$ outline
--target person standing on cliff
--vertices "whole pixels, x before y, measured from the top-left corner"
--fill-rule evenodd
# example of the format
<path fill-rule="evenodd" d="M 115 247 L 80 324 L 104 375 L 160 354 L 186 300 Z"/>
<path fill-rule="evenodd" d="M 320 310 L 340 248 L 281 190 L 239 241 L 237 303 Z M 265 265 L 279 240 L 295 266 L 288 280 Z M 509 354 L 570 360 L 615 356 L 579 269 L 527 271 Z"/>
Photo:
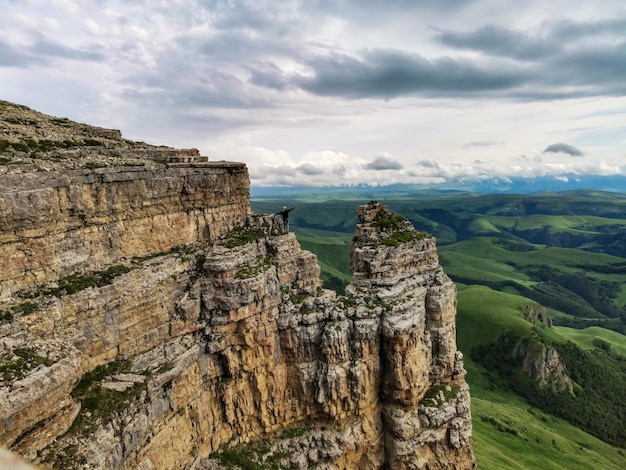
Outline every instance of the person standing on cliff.
<path fill-rule="evenodd" d="M 297 206 L 292 207 L 291 209 L 286 209 L 288 208 L 284 205 L 281 211 L 276 214 L 278 215 L 279 213 L 282 217 L 285 229 L 285 232 L 289 232 L 289 212 L 295 209 Z"/>

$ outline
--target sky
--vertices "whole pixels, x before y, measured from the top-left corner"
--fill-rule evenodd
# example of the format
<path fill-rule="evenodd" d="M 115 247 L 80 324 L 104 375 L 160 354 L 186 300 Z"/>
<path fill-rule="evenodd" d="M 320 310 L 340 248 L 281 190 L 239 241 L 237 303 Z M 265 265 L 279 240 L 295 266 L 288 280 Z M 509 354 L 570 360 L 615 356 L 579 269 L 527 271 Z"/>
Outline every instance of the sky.
<path fill-rule="evenodd" d="M 456 178 L 518 177 L 626 174 L 626 2 L 622 0 L 421 0 L 0 0 L 0 98 L 52 115 L 122 131 L 126 139 L 181 148 L 197 148 L 211 160 L 246 162 L 253 186 L 301 185 L 310 186 L 441 182 Z"/>

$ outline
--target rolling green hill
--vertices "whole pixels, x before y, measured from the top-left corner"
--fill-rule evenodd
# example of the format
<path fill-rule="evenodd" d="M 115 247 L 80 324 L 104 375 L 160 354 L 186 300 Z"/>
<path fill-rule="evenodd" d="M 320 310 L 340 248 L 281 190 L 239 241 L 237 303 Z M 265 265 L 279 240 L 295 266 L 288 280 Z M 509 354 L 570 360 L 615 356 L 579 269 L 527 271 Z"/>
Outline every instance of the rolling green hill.
<path fill-rule="evenodd" d="M 555 323 L 564 326 L 586 327 L 595 325 L 609 328 L 622 333 L 626 333 L 626 263 L 623 258 L 575 249 L 548 247 L 496 238 L 479 237 L 439 248 L 441 262 L 449 276 L 458 283 L 484 285 L 500 291 L 520 294 L 553 310 Z"/>

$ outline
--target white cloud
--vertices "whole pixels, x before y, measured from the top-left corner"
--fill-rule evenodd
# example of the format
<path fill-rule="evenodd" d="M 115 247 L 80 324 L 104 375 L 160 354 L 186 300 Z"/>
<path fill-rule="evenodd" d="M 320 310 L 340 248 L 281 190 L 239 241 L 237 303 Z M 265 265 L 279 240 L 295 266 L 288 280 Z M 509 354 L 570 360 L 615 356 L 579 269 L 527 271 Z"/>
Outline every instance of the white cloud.
<path fill-rule="evenodd" d="M 493 0 L 443 2 L 324 0 L 225 2 L 215 0 L 137 1 L 111 0 L 36 0 L 4 4 L 0 24 L 0 87 L 4 98 L 45 112 L 122 130 L 127 137 L 152 143 L 197 148 L 212 158 L 247 162 L 253 184 L 380 184 L 444 178 L 554 174 L 561 172 L 624 172 L 626 88 L 623 65 L 626 61 L 626 12 L 620 2 L 609 0 L 554 1 L 504 2 Z M 573 161 L 571 152 L 541 152 L 557 142 L 585 152 Z"/>

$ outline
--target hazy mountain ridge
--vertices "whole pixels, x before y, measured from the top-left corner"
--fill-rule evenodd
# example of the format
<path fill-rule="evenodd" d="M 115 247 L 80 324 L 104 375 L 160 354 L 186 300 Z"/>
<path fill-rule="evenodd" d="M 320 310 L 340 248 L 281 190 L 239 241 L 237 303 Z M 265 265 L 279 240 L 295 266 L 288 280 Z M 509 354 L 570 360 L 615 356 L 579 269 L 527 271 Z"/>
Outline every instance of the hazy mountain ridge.
<path fill-rule="evenodd" d="M 584 191 L 597 191 L 622 193 L 626 191 L 626 175 L 563 174 L 558 177 L 550 176 L 531 178 L 512 177 L 508 178 L 490 177 L 451 179 L 439 184 L 396 184 L 375 186 L 371 185 L 341 185 L 317 187 L 305 186 L 251 186 L 251 198 L 258 199 L 284 197 L 294 197 L 304 199 L 330 199 L 334 198 L 343 199 L 382 198 L 386 197 L 413 196 L 421 194 L 428 196 L 465 193 L 480 194 L 533 194 L 545 192 Z"/>

